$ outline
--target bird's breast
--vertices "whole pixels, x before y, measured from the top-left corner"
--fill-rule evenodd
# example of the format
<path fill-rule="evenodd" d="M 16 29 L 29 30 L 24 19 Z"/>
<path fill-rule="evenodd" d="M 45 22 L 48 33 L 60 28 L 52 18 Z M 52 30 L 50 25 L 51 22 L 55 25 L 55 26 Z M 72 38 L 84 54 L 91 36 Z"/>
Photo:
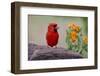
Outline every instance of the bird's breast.
<path fill-rule="evenodd" d="M 48 37 L 52 39 L 56 39 L 60 37 L 59 36 L 58 32 L 47 32 L 47 39 Z"/>
<path fill-rule="evenodd" d="M 58 42 L 59 35 L 58 32 L 47 32 L 46 38 L 47 40 L 48 45 L 53 46 L 57 44 Z"/>

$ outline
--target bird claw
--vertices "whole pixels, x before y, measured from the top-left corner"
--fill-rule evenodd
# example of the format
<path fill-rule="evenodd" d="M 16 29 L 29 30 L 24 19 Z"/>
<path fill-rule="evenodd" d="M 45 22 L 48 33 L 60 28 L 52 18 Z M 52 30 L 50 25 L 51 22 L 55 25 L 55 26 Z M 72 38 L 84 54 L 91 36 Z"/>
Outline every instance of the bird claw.
<path fill-rule="evenodd" d="M 57 48 L 57 46 L 53 47 L 56 48 Z"/>
<path fill-rule="evenodd" d="M 51 47 L 52 46 L 47 46 L 47 48 L 57 48 L 57 46 Z"/>
<path fill-rule="evenodd" d="M 47 48 L 50 48 L 50 46 L 47 46 Z"/>

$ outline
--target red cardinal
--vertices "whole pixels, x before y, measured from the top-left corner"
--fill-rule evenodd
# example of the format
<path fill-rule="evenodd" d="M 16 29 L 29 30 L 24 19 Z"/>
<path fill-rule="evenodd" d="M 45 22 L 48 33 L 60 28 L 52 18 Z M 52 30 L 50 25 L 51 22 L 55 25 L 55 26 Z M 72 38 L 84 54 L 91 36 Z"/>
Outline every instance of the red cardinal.
<path fill-rule="evenodd" d="M 59 36 L 58 31 L 57 33 L 58 28 L 56 23 L 50 23 L 48 27 L 48 32 L 47 30 L 46 38 L 48 46 L 52 46 L 50 47 L 56 46 L 58 42 Z"/>

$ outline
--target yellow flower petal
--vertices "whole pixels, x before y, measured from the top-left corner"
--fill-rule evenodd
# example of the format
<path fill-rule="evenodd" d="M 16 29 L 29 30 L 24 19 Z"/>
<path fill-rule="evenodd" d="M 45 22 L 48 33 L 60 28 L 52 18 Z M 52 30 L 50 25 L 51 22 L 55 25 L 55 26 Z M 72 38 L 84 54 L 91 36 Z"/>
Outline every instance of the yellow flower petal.
<path fill-rule="evenodd" d="M 88 37 L 86 36 L 84 36 L 83 39 L 84 44 L 87 44 L 88 42 Z"/>

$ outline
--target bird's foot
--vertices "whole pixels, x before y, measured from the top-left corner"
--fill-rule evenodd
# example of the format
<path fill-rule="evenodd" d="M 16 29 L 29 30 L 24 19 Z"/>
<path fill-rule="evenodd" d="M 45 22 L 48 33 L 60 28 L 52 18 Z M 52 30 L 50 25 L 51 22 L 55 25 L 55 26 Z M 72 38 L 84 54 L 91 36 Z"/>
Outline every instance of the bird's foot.
<path fill-rule="evenodd" d="M 57 46 L 54 46 L 54 48 L 57 48 Z"/>
<path fill-rule="evenodd" d="M 47 48 L 52 48 L 49 46 L 47 46 Z"/>

